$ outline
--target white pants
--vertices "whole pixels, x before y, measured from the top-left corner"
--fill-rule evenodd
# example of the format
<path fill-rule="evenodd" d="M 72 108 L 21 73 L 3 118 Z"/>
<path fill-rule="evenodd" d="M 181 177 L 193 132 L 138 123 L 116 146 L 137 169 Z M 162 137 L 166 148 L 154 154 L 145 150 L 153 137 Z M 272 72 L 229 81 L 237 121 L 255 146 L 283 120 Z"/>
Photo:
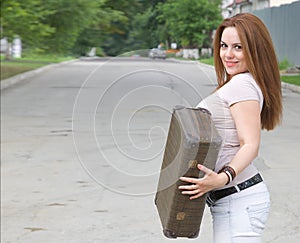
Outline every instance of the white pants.
<path fill-rule="evenodd" d="M 261 236 L 263 231 L 269 214 L 270 204 L 269 192 L 267 187 L 263 181 L 258 184 L 239 192 L 218 200 L 215 205 L 210 208 L 212 214 L 213 220 L 214 243 L 261 243 Z"/>

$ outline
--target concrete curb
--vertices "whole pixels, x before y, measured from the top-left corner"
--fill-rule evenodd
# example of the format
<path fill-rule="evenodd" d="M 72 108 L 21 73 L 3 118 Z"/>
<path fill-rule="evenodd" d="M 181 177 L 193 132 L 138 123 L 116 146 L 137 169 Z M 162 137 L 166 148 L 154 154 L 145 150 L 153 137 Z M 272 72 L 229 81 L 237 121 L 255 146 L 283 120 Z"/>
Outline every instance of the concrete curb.
<path fill-rule="evenodd" d="M 67 64 L 78 61 L 78 59 L 73 59 L 75 60 L 66 61 L 58 63 L 52 64 L 47 65 L 40 68 L 35 69 L 30 71 L 19 74 L 7 79 L 0 81 L 1 87 L 1 91 L 14 85 L 24 80 L 32 77 L 36 75 L 53 67 L 59 66 Z"/>
<path fill-rule="evenodd" d="M 293 92 L 300 93 L 300 86 L 295 85 L 286 83 L 284 82 L 280 83 L 282 84 L 282 88 L 288 89 L 292 91 Z"/>
<path fill-rule="evenodd" d="M 173 58 L 168 58 L 165 60 L 170 60 L 174 62 L 180 63 L 193 64 L 197 64 L 200 62 L 196 60 L 185 60 Z"/>

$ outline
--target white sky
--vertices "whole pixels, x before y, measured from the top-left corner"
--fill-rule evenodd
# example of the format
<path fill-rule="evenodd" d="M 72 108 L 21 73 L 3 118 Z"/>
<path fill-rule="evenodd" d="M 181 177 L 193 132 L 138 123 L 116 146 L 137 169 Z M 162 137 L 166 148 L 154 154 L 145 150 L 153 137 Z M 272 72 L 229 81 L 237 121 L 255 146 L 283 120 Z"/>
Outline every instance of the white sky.
<path fill-rule="evenodd" d="M 271 7 L 278 6 L 282 4 L 287 4 L 298 1 L 300 0 L 270 0 L 270 5 Z"/>
<path fill-rule="evenodd" d="M 270 5 L 271 7 L 278 6 L 282 4 L 288 4 L 296 1 L 300 1 L 298 0 L 270 0 Z M 234 1 L 232 0 L 223 0 L 223 6 L 227 6 Z"/>

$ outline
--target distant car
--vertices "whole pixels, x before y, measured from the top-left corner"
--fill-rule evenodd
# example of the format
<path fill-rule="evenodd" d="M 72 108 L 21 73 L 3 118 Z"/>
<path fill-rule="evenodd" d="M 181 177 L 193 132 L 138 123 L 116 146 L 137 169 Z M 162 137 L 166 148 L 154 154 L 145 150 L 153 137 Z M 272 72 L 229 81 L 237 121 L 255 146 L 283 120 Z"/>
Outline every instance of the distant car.
<path fill-rule="evenodd" d="M 153 59 L 158 58 L 166 59 L 166 51 L 162 49 L 156 48 L 154 48 L 150 50 L 148 56 Z"/>

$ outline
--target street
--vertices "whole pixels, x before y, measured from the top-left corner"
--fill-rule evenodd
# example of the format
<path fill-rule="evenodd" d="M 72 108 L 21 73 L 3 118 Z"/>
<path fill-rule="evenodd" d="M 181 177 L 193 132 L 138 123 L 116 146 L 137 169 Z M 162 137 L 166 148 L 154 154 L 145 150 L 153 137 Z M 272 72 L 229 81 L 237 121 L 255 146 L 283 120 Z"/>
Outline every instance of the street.
<path fill-rule="evenodd" d="M 104 60 L 80 60 L 67 64 L 53 67 L 29 79 L 1 91 L 1 243 L 19 243 L 64 242 L 68 243 L 99 242 L 170 242 L 163 236 L 158 215 L 154 203 L 154 199 L 172 108 L 176 105 L 195 106 L 203 98 L 213 91 L 216 82 L 213 67 L 195 62 L 168 60 L 154 60 L 139 58 L 116 58 Z M 291 243 L 297 243 L 300 237 L 300 193 L 300 186 L 298 181 L 300 150 L 300 123 L 300 94 L 283 89 L 284 109 L 283 124 L 272 132 L 263 132 L 260 153 L 255 163 L 260 170 L 271 192 L 271 211 L 263 242 L 281 243 L 285 241 Z M 202 223 L 200 235 L 195 242 L 212 242 L 212 229 L 210 211 L 206 209 Z M 179 239 L 175 242 L 187 242 L 192 240 Z"/>

